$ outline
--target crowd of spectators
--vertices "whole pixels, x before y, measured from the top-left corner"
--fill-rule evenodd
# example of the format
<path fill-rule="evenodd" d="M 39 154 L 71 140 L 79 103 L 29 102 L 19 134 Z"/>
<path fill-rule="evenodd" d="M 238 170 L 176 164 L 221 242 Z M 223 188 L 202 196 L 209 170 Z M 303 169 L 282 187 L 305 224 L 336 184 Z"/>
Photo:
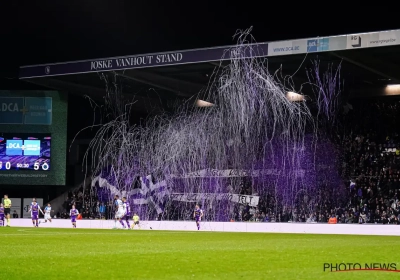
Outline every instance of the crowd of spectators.
<path fill-rule="evenodd" d="M 64 211 L 58 214 L 59 218 L 65 219 L 69 218 L 69 212 L 73 204 L 82 216 L 83 219 L 112 219 L 114 211 L 113 210 L 113 205 L 112 201 L 107 203 L 99 201 L 96 193 L 89 190 L 84 191 L 83 187 L 79 187 L 81 188 L 69 192 L 66 200 L 64 201 L 63 206 Z"/>
<path fill-rule="evenodd" d="M 333 217 L 337 223 L 350 223 L 400 224 L 400 133 L 398 123 L 400 119 L 400 102 L 391 100 L 382 101 L 370 100 L 358 100 L 351 111 L 342 118 L 344 124 L 341 128 L 341 133 L 335 134 L 335 141 L 340 154 L 342 180 L 345 185 L 345 192 L 346 200 L 340 201 L 330 200 L 325 203 L 315 204 L 313 210 L 305 209 L 307 205 L 290 208 L 277 209 L 273 196 L 266 194 L 260 198 L 259 207 L 242 206 L 235 212 L 234 221 L 275 222 L 297 222 L 326 223 Z M 336 194 L 320 186 L 320 197 L 332 198 Z"/>
<path fill-rule="evenodd" d="M 393 100 L 389 100 L 385 102 L 360 102 L 350 116 L 353 132 L 342 137 L 342 147 L 344 155 L 342 176 L 351 180 L 348 185 L 349 199 L 347 211 L 335 211 L 339 223 L 366 223 L 389 224 L 400 224 L 400 141 L 398 125 L 400 113 L 400 102 Z"/>
<path fill-rule="evenodd" d="M 335 143 L 340 155 L 342 184 L 346 193 L 344 201 L 334 200 L 338 193 L 332 192 L 332 188 L 321 186 L 319 190 L 319 197 L 329 197 L 334 199 L 314 203 L 312 210 L 306 203 L 293 208 L 287 207 L 278 208 L 273 194 L 267 193 L 260 196 L 260 202 L 258 207 L 251 207 L 247 205 L 237 205 L 232 213 L 227 213 L 227 219 L 234 221 L 273 222 L 292 222 L 327 223 L 333 216 L 338 223 L 353 223 L 400 224 L 400 136 L 398 126 L 400 118 L 400 103 L 396 101 L 357 100 L 353 105 L 353 109 L 341 117 L 343 124 L 335 135 Z M 65 212 L 61 213 L 61 218 L 67 217 L 71 207 L 74 203 L 84 219 L 108 219 L 113 218 L 113 202 L 100 202 L 95 194 L 88 191 L 84 194 L 82 188 L 68 194 L 68 198 L 64 203 Z M 181 206 L 177 202 L 176 205 L 170 205 L 163 214 L 157 216 L 157 219 L 178 220 L 185 220 L 191 217 L 191 211 L 181 211 Z M 246 183 L 239 194 L 251 194 L 251 188 Z M 210 219 L 206 214 L 206 219 Z"/>

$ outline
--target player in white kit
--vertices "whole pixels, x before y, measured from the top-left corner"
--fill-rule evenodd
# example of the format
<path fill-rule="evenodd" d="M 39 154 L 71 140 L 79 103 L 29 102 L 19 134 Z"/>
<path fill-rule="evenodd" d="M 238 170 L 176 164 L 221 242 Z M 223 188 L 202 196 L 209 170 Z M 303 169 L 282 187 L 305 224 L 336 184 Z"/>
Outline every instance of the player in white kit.
<path fill-rule="evenodd" d="M 46 223 L 47 221 L 52 222 L 51 217 L 51 205 L 49 202 L 48 205 L 45 207 L 44 212 L 45 213 L 44 216 L 44 222 Z"/>
<path fill-rule="evenodd" d="M 114 229 L 118 228 L 117 227 L 117 221 L 118 221 L 123 225 L 121 226 L 125 227 L 121 221 L 121 219 L 125 216 L 126 208 L 125 210 L 125 205 L 121 199 L 120 200 L 118 195 L 115 195 L 115 205 L 117 208 L 117 210 L 115 216 L 115 222 Z"/>

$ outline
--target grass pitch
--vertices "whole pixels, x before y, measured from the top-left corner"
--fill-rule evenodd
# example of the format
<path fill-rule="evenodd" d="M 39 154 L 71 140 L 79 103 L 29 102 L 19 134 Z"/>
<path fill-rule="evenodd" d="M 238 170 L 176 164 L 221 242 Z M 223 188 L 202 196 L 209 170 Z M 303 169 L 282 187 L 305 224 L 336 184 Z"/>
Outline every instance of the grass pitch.
<path fill-rule="evenodd" d="M 125 279 L 342 279 L 400 279 L 400 272 L 361 271 L 332 273 L 323 271 L 323 263 L 369 263 L 374 262 L 395 263 L 400 271 L 400 238 L 385 236 L 323 235 L 236 233 L 153 231 L 137 230 L 130 231 L 116 230 L 60 229 L 38 228 L 0 228 L 0 279 Z"/>

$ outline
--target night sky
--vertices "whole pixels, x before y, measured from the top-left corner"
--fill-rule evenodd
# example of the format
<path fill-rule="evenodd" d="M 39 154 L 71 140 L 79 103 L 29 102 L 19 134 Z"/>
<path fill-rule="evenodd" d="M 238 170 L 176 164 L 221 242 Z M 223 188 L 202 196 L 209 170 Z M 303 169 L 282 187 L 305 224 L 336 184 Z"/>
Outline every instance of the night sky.
<path fill-rule="evenodd" d="M 0 78 L 9 80 L 18 77 L 18 66 L 125 55 L 233 44 L 232 37 L 237 29 L 243 29 L 253 26 L 253 35 L 257 41 L 268 41 L 375 31 L 400 28 L 400 24 L 395 11 L 384 5 L 366 7 L 355 4 L 348 8 L 336 7 L 340 4 L 321 1 L 314 3 L 306 1 L 296 6 L 289 1 L 228 1 L 224 2 L 210 1 L 185 1 L 184 4 L 174 1 L 102 1 L 87 0 L 83 1 L 4 1 L 1 18 L 2 45 Z"/>
<path fill-rule="evenodd" d="M 32 84 L 18 80 L 18 67 L 24 65 L 41 64 L 136 54 L 228 45 L 234 44 L 233 36 L 238 29 L 245 29 L 253 26 L 252 34 L 258 42 L 376 31 L 400 28 L 396 10 L 384 5 L 380 6 L 344 8 L 333 5 L 329 2 L 302 2 L 303 5 L 293 5 L 291 1 L 235 1 L 217 1 L 190 1 L 182 3 L 175 1 L 116 1 L 102 0 L 66 1 L 62 0 L 52 1 L 20 1 L 3 1 L 0 11 L 1 39 L 0 89 L 43 89 Z M 92 111 L 87 102 L 76 96 L 71 96 L 71 103 L 80 104 L 80 117 Z M 68 128 L 69 134 L 74 135 L 80 128 Z M 86 123 L 78 122 L 83 126 L 90 125 L 92 121 L 89 116 Z"/>

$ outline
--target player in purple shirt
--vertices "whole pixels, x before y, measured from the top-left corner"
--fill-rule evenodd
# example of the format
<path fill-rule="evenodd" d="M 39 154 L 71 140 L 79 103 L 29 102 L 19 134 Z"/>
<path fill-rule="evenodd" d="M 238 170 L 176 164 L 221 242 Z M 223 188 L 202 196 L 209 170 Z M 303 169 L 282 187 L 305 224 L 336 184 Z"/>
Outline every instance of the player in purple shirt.
<path fill-rule="evenodd" d="M 195 219 L 198 230 L 200 230 L 200 223 L 201 219 L 203 216 L 203 212 L 200 208 L 198 204 L 197 206 L 196 204 L 193 217 Z"/>
<path fill-rule="evenodd" d="M 0 226 L 4 226 L 5 224 L 3 223 L 5 223 L 4 219 L 5 215 L 3 203 L 0 203 Z"/>
<path fill-rule="evenodd" d="M 73 228 L 76 228 L 76 219 L 79 213 L 77 209 L 75 209 L 75 205 L 72 205 L 72 209 L 70 211 L 71 222 L 73 226 Z"/>
<path fill-rule="evenodd" d="M 131 211 L 129 202 L 128 202 L 126 197 L 123 197 L 122 200 L 124 204 L 125 212 L 125 214 L 121 222 L 122 223 L 124 228 L 125 228 L 125 224 L 124 226 L 123 221 L 124 220 L 126 221 L 128 230 L 132 229 L 130 227 L 129 219 L 131 218 Z"/>
<path fill-rule="evenodd" d="M 30 209 L 32 221 L 34 227 L 38 227 L 39 223 L 39 210 L 44 216 L 44 214 L 38 203 L 37 203 L 35 198 L 33 198 L 33 202 L 31 204 Z"/>

